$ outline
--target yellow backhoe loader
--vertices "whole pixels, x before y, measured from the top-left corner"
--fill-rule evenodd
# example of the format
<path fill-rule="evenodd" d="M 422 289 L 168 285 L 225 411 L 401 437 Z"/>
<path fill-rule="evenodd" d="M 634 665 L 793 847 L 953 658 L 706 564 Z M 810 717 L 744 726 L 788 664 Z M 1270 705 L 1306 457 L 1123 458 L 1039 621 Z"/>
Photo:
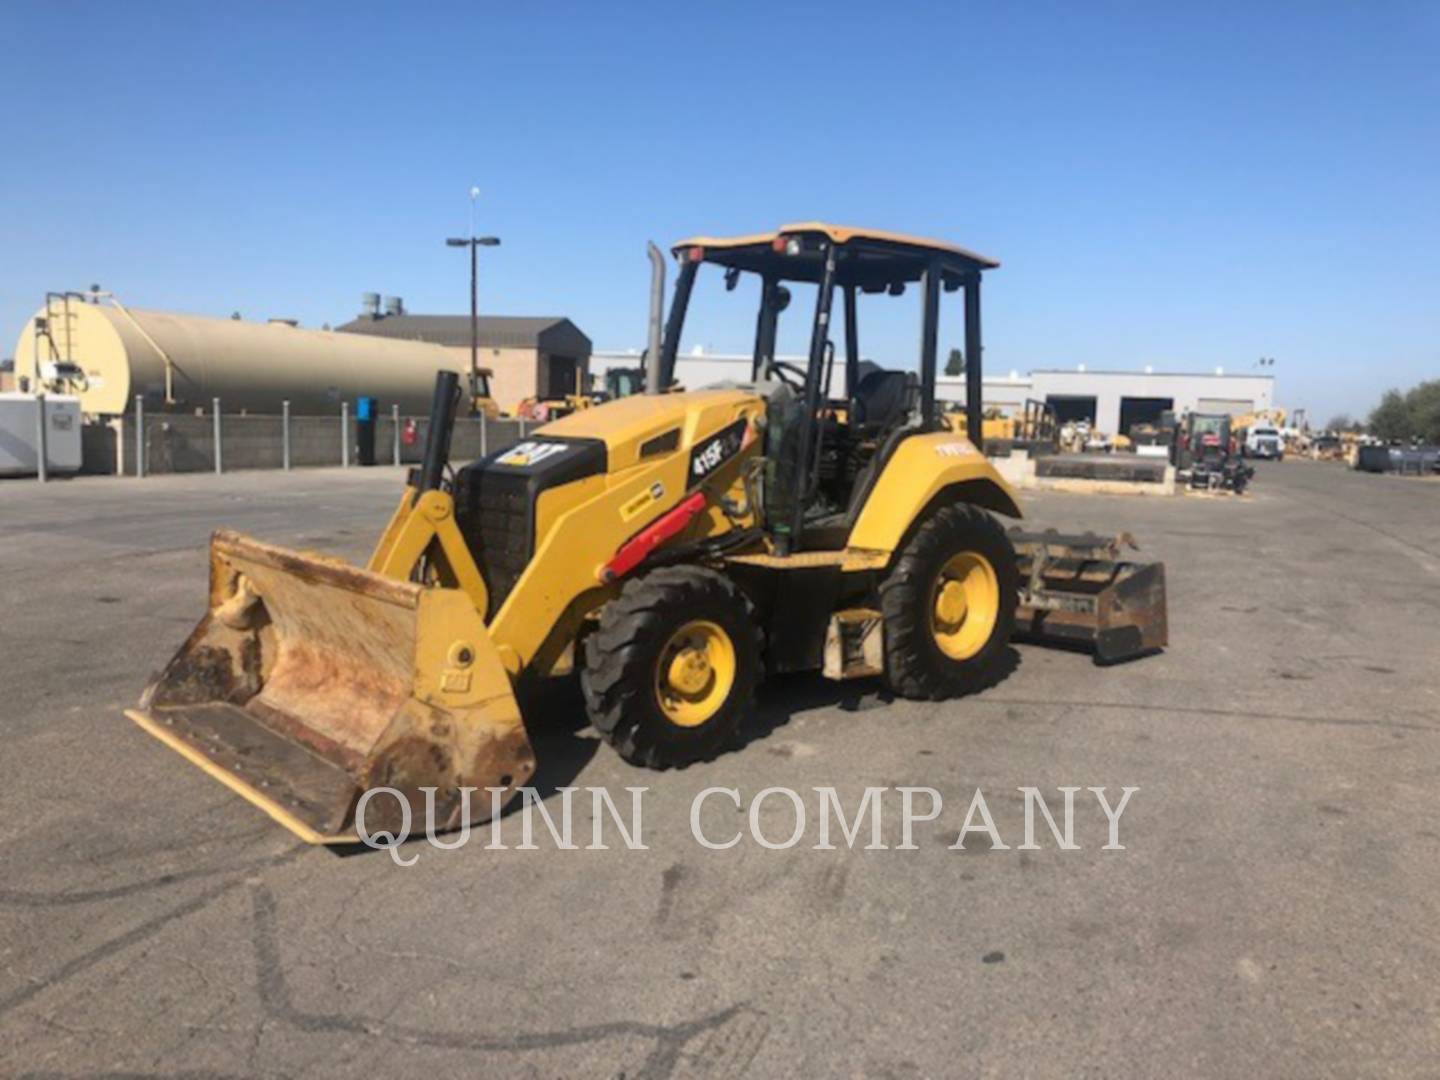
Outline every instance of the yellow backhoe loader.
<path fill-rule="evenodd" d="M 953 432 L 935 407 L 936 337 L 942 296 L 963 290 L 971 431 L 981 430 L 979 280 L 997 262 L 950 244 L 808 222 L 757 236 L 687 239 L 673 248 L 680 267 L 650 393 L 598 405 L 538 428 L 521 443 L 447 473 L 448 444 L 459 393 L 454 375 L 439 375 L 424 455 L 365 568 L 221 531 L 212 540 L 208 614 L 129 715 L 144 728 L 310 842 L 353 841 L 357 801 L 369 788 L 394 788 L 419 812 L 431 798 L 439 827 L 459 825 L 463 788 L 500 788 L 504 801 L 531 778 L 536 763 L 515 692 L 516 682 L 578 670 L 590 723 L 629 762 L 662 769 L 710 758 L 734 743 L 762 674 L 812 670 L 834 679 L 878 675 L 900 696 L 934 700 L 980 691 L 1003 676 L 1012 632 L 1093 647 L 1102 661 L 1142 655 L 1165 645 L 1163 570 L 1124 561 L 1098 538 L 1008 533 L 996 517 L 1020 518 L 1017 496 L 973 445 Z M 731 290 L 743 276 L 757 281 L 760 303 L 751 378 L 743 383 L 655 396 L 654 388 L 671 386 L 686 313 L 700 269 L 714 266 Z M 858 297 L 895 296 L 915 286 L 924 299 L 918 369 L 860 371 Z M 776 360 L 776 332 L 793 284 L 814 291 L 807 364 Z M 369 829 L 392 827 L 399 803 L 375 799 L 366 808 Z M 843 304 L 844 360 L 837 361 L 831 327 L 836 298 Z M 845 400 L 828 394 L 836 362 L 847 367 Z M 473 821 L 488 818 L 493 803 L 483 795 L 469 803 Z"/>

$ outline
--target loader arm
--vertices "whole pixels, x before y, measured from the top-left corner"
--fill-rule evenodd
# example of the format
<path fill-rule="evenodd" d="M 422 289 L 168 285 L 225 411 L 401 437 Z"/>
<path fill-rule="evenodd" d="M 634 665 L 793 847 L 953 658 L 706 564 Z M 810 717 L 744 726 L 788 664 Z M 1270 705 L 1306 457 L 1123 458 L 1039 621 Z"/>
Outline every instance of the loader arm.
<path fill-rule="evenodd" d="M 419 493 L 412 487 L 407 487 L 367 564 L 367 569 L 375 573 L 400 580 L 410 580 L 421 560 L 438 545 L 443 560 L 439 567 L 441 583 L 463 590 L 483 617 L 488 608 L 489 594 L 485 581 L 456 523 L 453 497 L 442 489 Z"/>

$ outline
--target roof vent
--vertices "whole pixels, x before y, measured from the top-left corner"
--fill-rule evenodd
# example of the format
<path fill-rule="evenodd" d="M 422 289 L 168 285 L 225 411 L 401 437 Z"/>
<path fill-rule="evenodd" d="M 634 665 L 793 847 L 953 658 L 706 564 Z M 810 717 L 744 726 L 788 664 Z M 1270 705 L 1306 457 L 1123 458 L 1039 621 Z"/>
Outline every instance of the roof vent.
<path fill-rule="evenodd" d="M 361 316 L 373 319 L 379 317 L 380 311 L 380 294 L 372 292 L 366 292 L 361 294 Z"/>
<path fill-rule="evenodd" d="M 384 313 L 386 317 L 397 316 L 402 316 L 406 314 L 403 303 L 403 298 L 396 296 L 391 296 L 384 299 Z"/>

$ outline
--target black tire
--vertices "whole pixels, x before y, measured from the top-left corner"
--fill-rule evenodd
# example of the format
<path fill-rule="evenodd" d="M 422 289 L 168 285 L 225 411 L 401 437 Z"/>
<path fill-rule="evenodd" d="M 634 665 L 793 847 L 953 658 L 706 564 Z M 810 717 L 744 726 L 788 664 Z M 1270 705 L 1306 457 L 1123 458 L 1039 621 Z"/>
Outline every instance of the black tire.
<path fill-rule="evenodd" d="M 995 684 L 1009 669 L 1009 641 L 1013 632 L 1018 593 L 1018 577 L 1014 547 L 1000 523 L 986 511 L 968 504 L 948 504 L 932 512 L 913 533 L 880 588 L 884 631 L 886 681 L 895 694 L 912 699 L 937 700 L 976 692 Z M 999 602 L 988 637 L 974 654 L 958 660 L 943 651 L 931 623 L 941 571 L 953 557 L 965 552 L 981 555 L 994 572 Z"/>
<path fill-rule="evenodd" d="M 641 766 L 663 769 L 707 760 L 733 745 L 750 706 L 761 674 L 761 645 L 752 608 L 742 590 L 722 574 L 699 567 L 679 566 L 659 569 L 626 583 L 620 595 L 603 608 L 598 628 L 586 639 L 581 683 L 589 719 L 597 731 L 626 760 Z M 733 648 L 733 681 L 716 711 L 694 726 L 682 726 L 665 713 L 657 687 L 657 672 L 674 637 L 685 625 L 704 620 L 722 630 Z"/>

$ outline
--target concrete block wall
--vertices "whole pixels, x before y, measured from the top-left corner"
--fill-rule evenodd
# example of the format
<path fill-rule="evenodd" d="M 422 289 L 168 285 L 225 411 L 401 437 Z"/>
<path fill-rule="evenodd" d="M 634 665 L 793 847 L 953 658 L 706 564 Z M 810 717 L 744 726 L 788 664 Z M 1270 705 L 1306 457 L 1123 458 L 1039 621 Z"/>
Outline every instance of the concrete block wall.
<path fill-rule="evenodd" d="M 213 420 L 207 416 L 181 415 L 158 415 L 145 417 L 146 473 L 152 474 L 214 471 L 213 441 Z"/>
<path fill-rule="evenodd" d="M 241 416 L 222 416 L 222 432 L 221 436 L 222 466 L 227 469 L 281 468 L 283 463 L 283 450 L 282 437 L 283 421 L 282 417 L 245 415 Z M 299 421 L 292 418 L 292 438 Z M 339 464 L 338 451 L 333 462 Z M 310 421 L 317 418 L 303 418 Z"/>
<path fill-rule="evenodd" d="M 332 467 L 344 464 L 341 417 L 306 416 L 291 418 L 291 463 L 293 468 L 314 467 Z M 355 425 L 353 418 L 349 421 L 348 444 L 350 463 L 356 461 L 356 440 Z M 263 467 L 228 459 L 224 462 L 227 469 Z M 278 448 L 281 437 L 278 427 L 274 442 Z"/>

